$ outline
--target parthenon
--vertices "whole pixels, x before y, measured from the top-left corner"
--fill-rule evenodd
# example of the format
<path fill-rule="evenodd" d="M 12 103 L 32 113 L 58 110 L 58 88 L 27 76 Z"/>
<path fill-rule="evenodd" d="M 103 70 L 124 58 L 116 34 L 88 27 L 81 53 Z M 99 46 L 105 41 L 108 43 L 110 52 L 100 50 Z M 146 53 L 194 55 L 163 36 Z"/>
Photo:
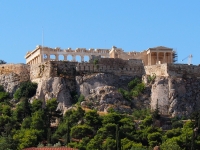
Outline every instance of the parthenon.
<path fill-rule="evenodd" d="M 103 58 L 120 58 L 124 60 L 135 59 L 140 59 L 144 62 L 143 63 L 144 66 L 160 64 L 167 63 L 173 63 L 174 61 L 173 55 L 175 51 L 171 48 L 160 46 L 152 48 L 148 48 L 148 49 L 141 52 L 131 51 L 133 52 L 124 52 L 124 50 L 120 48 L 118 48 L 114 46 L 110 49 L 92 49 L 78 48 L 74 50 L 70 48 L 66 49 L 55 48 L 43 47 L 39 45 L 32 51 L 27 52 L 26 57 L 25 55 L 26 63 L 27 64 L 32 65 L 44 62 L 51 61 L 71 61 L 73 62 L 78 61 L 82 62 L 89 61 L 92 57 L 93 56 L 99 56 Z M 77 60 L 77 56 L 79 57 Z"/>

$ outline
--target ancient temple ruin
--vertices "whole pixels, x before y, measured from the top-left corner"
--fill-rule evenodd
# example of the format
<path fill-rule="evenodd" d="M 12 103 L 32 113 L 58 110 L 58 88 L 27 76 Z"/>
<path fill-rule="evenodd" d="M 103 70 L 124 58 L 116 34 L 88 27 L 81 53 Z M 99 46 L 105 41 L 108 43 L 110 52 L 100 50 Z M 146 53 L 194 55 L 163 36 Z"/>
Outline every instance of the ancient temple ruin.
<path fill-rule="evenodd" d="M 70 48 L 67 49 L 53 48 L 38 46 L 32 51 L 27 52 L 26 57 L 25 55 L 26 63 L 27 64 L 31 65 L 49 61 L 69 61 L 74 62 L 78 61 L 77 56 L 79 57 L 79 61 L 81 62 L 85 62 L 90 60 L 93 56 L 97 56 L 103 58 L 119 58 L 125 60 L 134 59 L 138 59 L 142 60 L 144 66 L 157 65 L 155 64 L 173 63 L 174 61 L 174 49 L 161 46 L 160 46 L 152 48 L 148 48 L 148 49 L 141 52 L 131 51 L 133 52 L 126 52 L 122 49 L 114 46 L 110 49 L 92 49 L 78 48 L 74 50 Z"/>

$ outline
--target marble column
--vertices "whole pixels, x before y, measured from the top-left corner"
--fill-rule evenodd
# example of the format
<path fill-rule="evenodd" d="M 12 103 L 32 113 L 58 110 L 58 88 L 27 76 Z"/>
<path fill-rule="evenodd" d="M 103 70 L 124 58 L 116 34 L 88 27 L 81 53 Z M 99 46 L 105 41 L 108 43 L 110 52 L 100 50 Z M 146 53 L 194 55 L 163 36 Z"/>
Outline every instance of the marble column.
<path fill-rule="evenodd" d="M 84 60 L 84 56 L 81 56 L 81 62 L 85 61 Z"/>
<path fill-rule="evenodd" d="M 64 61 L 68 60 L 67 59 L 67 55 L 64 55 Z"/>
<path fill-rule="evenodd" d="M 164 62 L 162 63 L 166 63 L 166 52 L 164 52 Z"/>

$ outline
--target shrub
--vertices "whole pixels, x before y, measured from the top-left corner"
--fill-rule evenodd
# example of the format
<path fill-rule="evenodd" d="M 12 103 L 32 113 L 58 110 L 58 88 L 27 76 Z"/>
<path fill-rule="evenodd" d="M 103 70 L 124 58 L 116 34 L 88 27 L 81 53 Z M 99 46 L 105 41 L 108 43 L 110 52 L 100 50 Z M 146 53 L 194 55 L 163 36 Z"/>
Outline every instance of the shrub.
<path fill-rule="evenodd" d="M 4 88 L 1 84 L 0 87 L 0 92 L 4 92 Z"/>
<path fill-rule="evenodd" d="M 9 98 L 9 94 L 6 92 L 0 92 L 0 102 L 2 102 Z"/>
<path fill-rule="evenodd" d="M 14 94 L 14 98 L 19 100 L 20 98 L 25 97 L 30 98 L 35 95 L 37 87 L 37 83 L 33 83 L 29 81 L 27 82 L 20 83 L 22 84 L 20 86 Z"/>
<path fill-rule="evenodd" d="M 182 128 L 183 126 L 183 122 L 181 121 L 176 121 L 172 123 L 172 127 L 175 128 Z"/>
<path fill-rule="evenodd" d="M 81 102 L 85 100 L 85 97 L 81 94 L 78 99 L 78 100 L 79 105 Z"/>
<path fill-rule="evenodd" d="M 147 81 L 148 79 L 148 83 L 153 82 L 155 81 L 156 75 L 156 74 L 151 75 L 153 76 L 148 76 Z"/>
<path fill-rule="evenodd" d="M 128 87 L 129 89 L 133 89 L 135 86 L 141 82 L 140 79 L 136 78 L 135 79 L 131 81 L 128 83 Z"/>

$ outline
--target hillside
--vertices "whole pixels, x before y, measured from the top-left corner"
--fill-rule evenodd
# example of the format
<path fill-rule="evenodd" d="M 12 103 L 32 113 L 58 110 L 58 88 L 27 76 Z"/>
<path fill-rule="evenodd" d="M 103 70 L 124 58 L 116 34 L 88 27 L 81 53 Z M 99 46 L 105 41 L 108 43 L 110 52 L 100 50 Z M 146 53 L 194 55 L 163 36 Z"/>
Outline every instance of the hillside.
<path fill-rule="evenodd" d="M 75 70 L 75 65 L 68 66 L 64 62 L 60 67 L 55 62 L 31 66 L 21 64 L 17 65 L 0 65 L 0 125 L 5 128 L 1 128 L 0 144 L 3 148 L 20 149 L 33 146 L 41 146 L 53 144 L 55 146 L 67 145 L 81 149 L 125 149 L 138 148 L 143 149 L 152 148 L 158 145 L 163 149 L 167 149 L 173 147 L 180 149 L 199 146 L 199 130 L 198 126 L 199 118 L 199 105 L 200 99 L 199 95 L 200 83 L 199 77 L 191 76 L 191 72 L 186 72 L 180 77 L 181 70 L 173 76 L 167 73 L 173 74 L 177 71 L 159 72 L 155 72 L 150 75 L 146 74 L 142 75 L 120 75 L 107 72 L 87 72 Z M 181 119 L 191 119 L 194 121 L 184 121 Z M 146 73 L 151 70 L 147 68 Z M 187 135 L 188 139 L 183 138 Z"/>

